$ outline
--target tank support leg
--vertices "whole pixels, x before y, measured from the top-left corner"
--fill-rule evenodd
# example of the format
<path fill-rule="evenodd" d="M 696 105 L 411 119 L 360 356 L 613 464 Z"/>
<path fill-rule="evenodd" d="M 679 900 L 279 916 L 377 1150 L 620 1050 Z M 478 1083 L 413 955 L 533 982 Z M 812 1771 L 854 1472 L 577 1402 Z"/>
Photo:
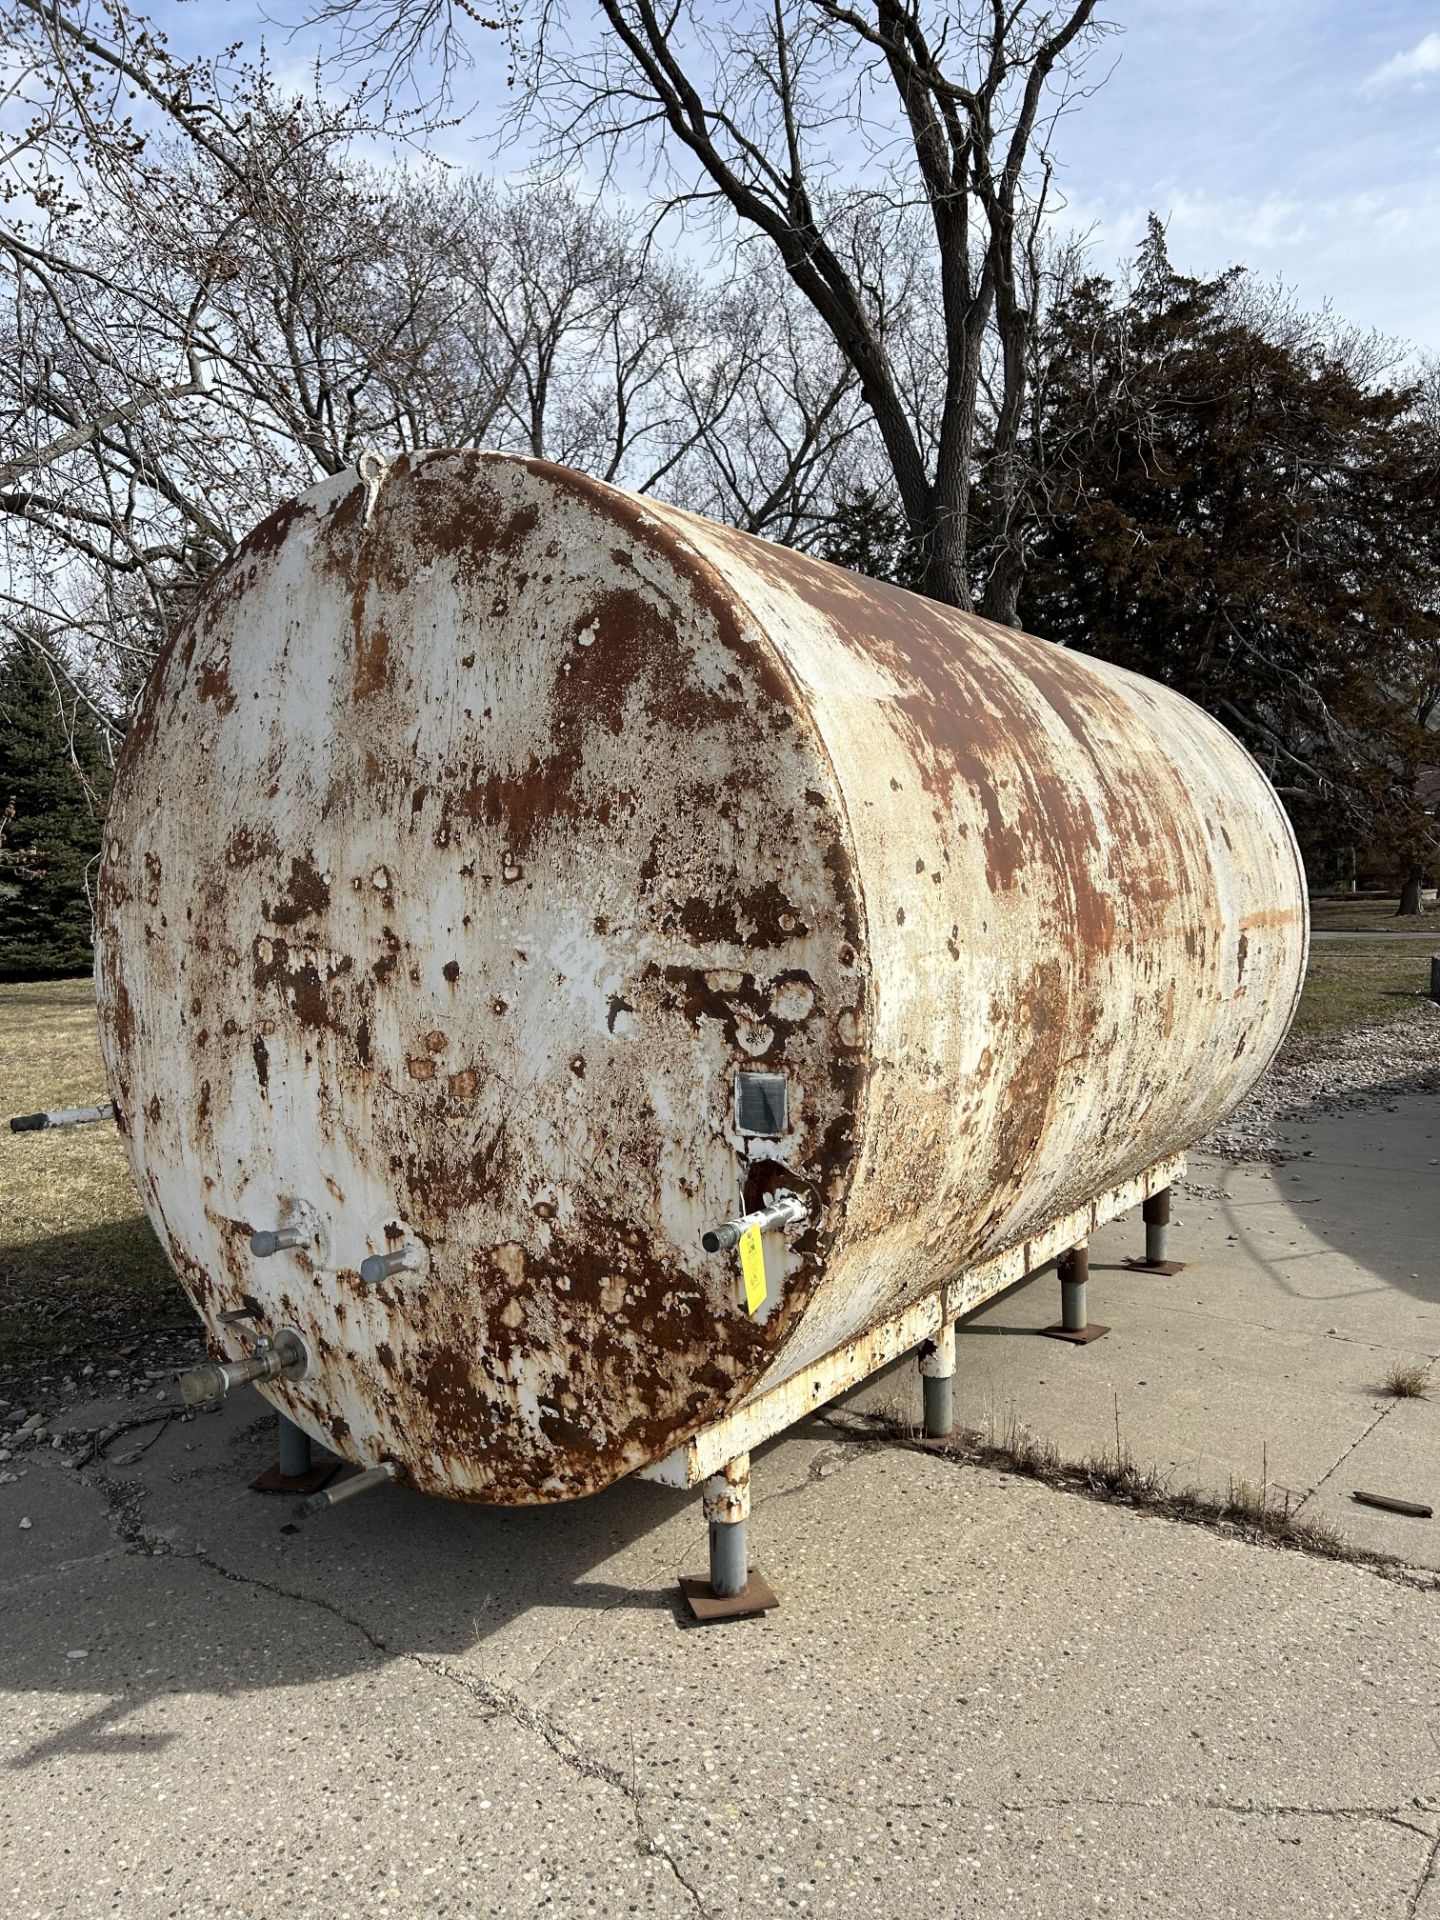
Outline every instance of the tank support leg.
<path fill-rule="evenodd" d="M 282 1412 L 277 1413 L 278 1433 L 278 1465 L 281 1476 L 296 1478 L 308 1473 L 313 1464 L 310 1437 Z"/>
<path fill-rule="evenodd" d="M 1062 1317 L 1060 1322 L 1043 1330 L 1049 1336 L 1077 1344 L 1087 1344 L 1109 1333 L 1108 1327 L 1089 1322 L 1087 1301 L 1089 1266 L 1088 1242 L 1081 1242 L 1059 1256 L 1057 1266 L 1061 1287 Z"/>
<path fill-rule="evenodd" d="M 311 1438 L 282 1411 L 277 1413 L 277 1461 L 250 1485 L 255 1492 L 311 1495 L 323 1488 L 340 1469 L 341 1462 L 331 1459 L 314 1460 Z"/>
<path fill-rule="evenodd" d="M 923 1436 L 928 1440 L 940 1440 L 951 1436 L 954 1427 L 953 1385 L 956 1366 L 956 1342 L 955 1325 L 951 1322 L 939 1330 L 936 1339 L 923 1341 L 918 1351 L 923 1398 Z"/>
<path fill-rule="evenodd" d="M 1171 1217 L 1171 1189 L 1167 1185 L 1143 1201 L 1142 1216 L 1145 1227 L 1145 1255 L 1143 1259 L 1131 1258 L 1125 1264 L 1137 1270 L 1172 1276 L 1183 1270 L 1185 1264 L 1168 1259 L 1168 1235 Z"/>
<path fill-rule="evenodd" d="M 691 1576 L 681 1577 L 681 1589 L 692 1613 L 701 1623 L 761 1613 L 778 1605 L 777 1597 L 759 1572 L 748 1565 L 748 1522 L 750 1510 L 750 1458 L 747 1452 L 736 1457 L 703 1483 L 703 1510 L 709 1537 L 709 1578 L 704 1580 Z"/>

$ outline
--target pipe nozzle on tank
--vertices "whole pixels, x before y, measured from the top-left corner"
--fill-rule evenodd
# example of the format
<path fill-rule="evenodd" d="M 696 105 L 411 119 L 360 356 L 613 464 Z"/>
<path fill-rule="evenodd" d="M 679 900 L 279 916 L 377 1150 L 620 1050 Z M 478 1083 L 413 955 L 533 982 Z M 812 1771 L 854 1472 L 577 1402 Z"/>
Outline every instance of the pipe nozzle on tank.
<path fill-rule="evenodd" d="M 327 1510 L 340 1503 L 395 1480 L 398 1473 L 396 1463 L 389 1461 L 382 1462 L 312 1495 L 298 1503 L 294 1511 L 297 1518 L 307 1517 Z"/>
<path fill-rule="evenodd" d="M 270 1257 L 279 1251 L 309 1247 L 313 1238 L 306 1228 L 292 1225 L 273 1230 L 259 1230 L 252 1234 L 249 1241 L 250 1252 L 258 1258 Z"/>
<path fill-rule="evenodd" d="M 280 1377 L 298 1381 L 308 1368 L 308 1352 L 298 1335 L 287 1329 L 278 1334 L 273 1343 L 262 1342 L 251 1356 L 239 1361 L 205 1363 L 180 1375 L 178 1383 L 182 1399 L 187 1406 L 202 1406 L 221 1401 L 237 1386 L 267 1381 Z"/>
<path fill-rule="evenodd" d="M 91 1107 L 53 1110 L 12 1117 L 9 1123 L 11 1132 L 38 1131 L 97 1123 L 114 1117 L 113 1103 L 106 1102 Z"/>
<path fill-rule="evenodd" d="M 360 1278 L 368 1285 L 379 1285 L 396 1274 L 420 1271 L 422 1259 L 418 1248 L 409 1243 L 399 1248 L 382 1254 L 369 1255 L 360 1265 Z"/>
<path fill-rule="evenodd" d="M 747 1230 L 758 1228 L 762 1233 L 802 1224 L 807 1218 L 807 1205 L 800 1196 L 789 1192 L 780 1192 L 772 1206 L 725 1222 L 701 1234 L 702 1246 L 706 1252 L 713 1253 L 735 1249 Z"/>

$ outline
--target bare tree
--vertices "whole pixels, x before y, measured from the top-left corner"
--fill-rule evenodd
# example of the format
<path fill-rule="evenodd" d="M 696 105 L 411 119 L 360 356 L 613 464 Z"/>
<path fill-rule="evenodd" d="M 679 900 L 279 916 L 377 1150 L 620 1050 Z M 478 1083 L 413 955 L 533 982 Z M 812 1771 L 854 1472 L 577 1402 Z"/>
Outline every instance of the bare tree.
<path fill-rule="evenodd" d="M 878 434 L 932 596 L 1012 622 L 1024 566 L 1024 411 L 1036 318 L 1026 266 L 1044 222 L 1053 168 L 1048 145 L 1058 118 L 1079 93 L 1085 59 L 1103 33 L 1092 0 L 967 0 L 742 0 L 602 0 L 592 9 L 546 0 L 510 22 L 523 110 L 541 127 L 544 158 L 560 171 L 580 156 L 610 176 L 648 151 L 659 164 L 656 196 L 668 210 L 707 214 L 765 237 L 855 373 Z M 918 208 L 926 224 L 941 378 L 919 414 L 882 278 L 887 238 Z M 435 0 L 325 0 L 325 17 L 351 22 L 370 60 L 403 57 L 421 34 L 432 53 L 450 44 L 468 12 Z M 980 427 L 986 361 L 994 347 L 993 415 Z M 982 485 L 989 526 L 979 541 L 972 521 L 977 484 Z"/>
<path fill-rule="evenodd" d="M 277 86 L 263 65 L 175 64 L 140 18 L 121 8 L 10 0 L 0 8 L 12 85 L 6 204 L 0 220 L 0 632 L 39 648 L 114 734 L 174 616 L 258 517 L 317 478 L 344 469 L 364 446 L 490 445 L 552 458 L 795 541 L 816 536 L 834 493 L 841 457 L 864 458 L 864 418 L 852 373 L 790 282 L 753 262 L 722 292 L 657 250 L 649 221 L 562 184 L 512 191 L 399 152 L 396 165 L 362 165 L 353 152 L 357 137 L 406 133 L 360 95 L 344 100 L 320 82 L 304 97 Z M 149 103 L 143 133 L 127 125 L 114 94 L 121 85 Z"/>

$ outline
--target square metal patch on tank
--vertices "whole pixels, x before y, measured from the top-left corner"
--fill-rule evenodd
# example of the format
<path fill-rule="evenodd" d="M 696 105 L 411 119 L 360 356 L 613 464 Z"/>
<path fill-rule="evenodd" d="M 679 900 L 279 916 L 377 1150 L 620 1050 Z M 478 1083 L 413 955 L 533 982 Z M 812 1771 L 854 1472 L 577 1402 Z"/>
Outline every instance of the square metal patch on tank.
<path fill-rule="evenodd" d="M 779 1137 L 787 1131 L 788 1117 L 787 1084 L 785 1075 L 741 1071 L 736 1077 L 736 1126 L 742 1134 L 764 1137 Z"/>

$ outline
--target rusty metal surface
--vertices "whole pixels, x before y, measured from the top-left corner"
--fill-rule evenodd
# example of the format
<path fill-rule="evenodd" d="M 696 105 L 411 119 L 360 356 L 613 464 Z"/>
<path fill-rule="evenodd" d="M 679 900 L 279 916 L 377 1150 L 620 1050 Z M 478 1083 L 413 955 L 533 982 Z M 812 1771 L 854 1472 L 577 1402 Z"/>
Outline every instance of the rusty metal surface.
<path fill-rule="evenodd" d="M 117 781 L 102 870 L 97 971 L 108 1072 L 141 1192 L 220 1353 L 246 1349 L 221 1314 L 249 1305 L 262 1332 L 295 1327 L 313 1354 L 305 1380 L 265 1390 L 305 1429 L 354 1461 L 392 1460 L 422 1489 L 499 1502 L 573 1497 L 635 1470 L 983 1259 L 1195 1139 L 1247 1092 L 1283 1038 L 1303 971 L 1306 909 L 1297 856 L 1281 808 L 1251 761 L 1218 725 L 1165 689 L 535 461 L 442 452 L 398 461 L 372 501 L 354 477 L 327 482 L 263 524 L 215 580 L 152 676 Z M 784 1186 L 807 1198 L 807 1226 L 777 1241 L 764 1310 L 745 1313 L 734 1255 L 705 1256 L 699 1234 Z M 767 1142 L 737 1131 L 736 1071 L 786 1075 L 787 1133 Z M 321 1221 L 315 1246 L 256 1260 L 248 1236 L 298 1216 Z M 361 1261 L 406 1244 L 421 1249 L 421 1270 L 365 1286 Z"/>
<path fill-rule="evenodd" d="M 711 1524 L 732 1525 L 747 1521 L 751 1508 L 751 1481 L 749 1452 L 729 1456 L 704 1482 L 702 1503 L 704 1519 Z"/>
<path fill-rule="evenodd" d="M 758 1615 L 779 1608 L 780 1601 L 769 1581 L 758 1568 L 751 1567 L 746 1587 L 738 1595 L 724 1596 L 716 1595 L 705 1576 L 680 1576 L 679 1587 L 692 1616 L 699 1624 L 711 1624 Z"/>

